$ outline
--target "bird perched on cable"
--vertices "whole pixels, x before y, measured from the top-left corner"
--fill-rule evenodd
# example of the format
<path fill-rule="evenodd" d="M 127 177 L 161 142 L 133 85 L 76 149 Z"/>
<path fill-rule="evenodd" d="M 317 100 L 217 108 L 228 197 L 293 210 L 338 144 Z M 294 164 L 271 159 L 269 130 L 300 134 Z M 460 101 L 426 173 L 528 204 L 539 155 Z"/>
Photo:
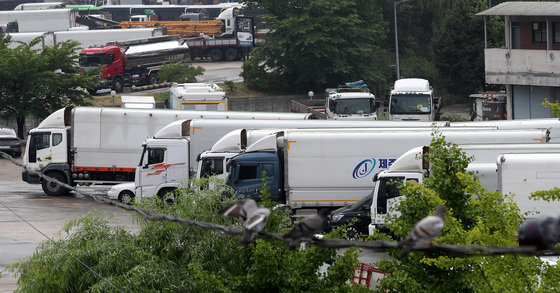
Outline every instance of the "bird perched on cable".
<path fill-rule="evenodd" d="M 295 249 L 300 242 L 311 239 L 315 234 L 319 234 L 327 228 L 328 221 L 327 216 L 331 211 L 327 209 L 321 209 L 318 213 L 307 216 L 296 224 L 294 228 L 283 236 L 283 238 L 289 241 L 288 249 L 291 250 Z"/>
<path fill-rule="evenodd" d="M 270 210 L 269 210 L 263 206 L 257 207 L 257 203 L 252 199 L 243 199 L 225 207 L 218 212 L 222 215 L 237 218 L 243 221 L 245 229 L 241 239 L 241 244 L 248 244 L 253 240 L 257 233 L 263 230 L 270 214 Z"/>
<path fill-rule="evenodd" d="M 534 245 L 538 250 L 549 249 L 553 248 L 560 240 L 560 220 L 559 216 L 553 215 L 543 215 L 536 218 L 528 220 L 521 224 L 518 230 L 518 241 L 520 246 Z"/>
<path fill-rule="evenodd" d="M 400 244 L 402 250 L 401 254 L 401 258 L 406 256 L 411 251 L 414 246 L 419 245 L 429 245 L 433 239 L 439 235 L 443 231 L 444 225 L 444 217 L 448 212 L 446 206 L 441 205 L 436 208 L 436 210 L 433 215 L 430 215 L 420 220 L 415 226 L 409 234 Z"/>

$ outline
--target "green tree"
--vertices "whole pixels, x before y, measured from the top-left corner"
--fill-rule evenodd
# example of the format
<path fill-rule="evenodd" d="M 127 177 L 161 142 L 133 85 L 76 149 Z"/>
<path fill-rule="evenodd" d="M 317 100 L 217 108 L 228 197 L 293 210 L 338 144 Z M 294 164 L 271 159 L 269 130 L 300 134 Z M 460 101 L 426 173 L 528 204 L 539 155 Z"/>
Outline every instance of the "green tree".
<path fill-rule="evenodd" d="M 313 247 L 303 250 L 288 251 L 285 242 L 258 239 L 246 246 L 240 244 L 240 237 L 165 221 L 149 221 L 139 218 L 141 229 L 133 234 L 116 225 L 98 212 L 74 220 L 67 224 L 63 234 L 54 243 L 43 242 L 31 257 L 12 266 L 19 275 L 19 292 L 115 292 L 114 286 L 125 292 L 353 292 L 361 289 L 343 284 L 353 275 L 357 262 L 356 250 L 351 249 L 338 256 L 336 250 Z M 219 215 L 218 210 L 237 199 L 223 196 L 223 182 L 212 179 L 203 179 L 191 188 L 182 189 L 173 205 L 165 204 L 159 198 L 147 199 L 137 202 L 140 207 L 175 216 L 224 225 L 243 227 L 240 221 Z M 269 232 L 286 231 L 287 215 L 278 209 L 274 209 L 265 228 Z M 60 248 L 64 248 L 107 279 L 111 284 L 98 278 Z M 327 275 L 319 274 L 319 268 L 326 262 L 331 263 Z M 266 199 L 266 192 L 261 202 L 271 208 L 273 203 Z M 214 186 L 201 190 L 200 186 Z"/>
<path fill-rule="evenodd" d="M 20 43 L 14 48 L 8 47 L 9 39 L 6 34 L 0 33 L 0 74 L 0 110 L 10 117 L 15 117 L 18 125 L 18 136 L 23 138 L 25 120 L 28 115 L 34 115 L 38 117 L 44 117 L 53 111 L 68 105 L 86 105 L 91 96 L 82 89 L 94 87 L 97 77 L 97 72 L 93 71 L 80 74 L 76 64 L 78 56 L 76 53 L 78 49 L 79 43 L 72 41 L 62 42 L 52 47 L 46 47 L 42 49 L 33 49 L 40 41 L 40 37 L 29 43 Z"/>
<path fill-rule="evenodd" d="M 193 67 L 190 61 L 181 60 L 179 61 L 175 60 L 163 66 L 158 73 L 159 80 L 164 81 L 181 83 L 190 82 L 196 82 L 196 77 L 201 75 L 204 73 L 205 69 L 199 66 Z"/>
<path fill-rule="evenodd" d="M 385 71 L 388 67 L 389 54 L 379 46 L 386 37 L 386 25 L 379 10 L 369 1 L 345 0 L 341 1 L 331 0 L 313 0 L 297 2 L 266 0 L 264 1 L 246 1 L 250 5 L 257 5 L 269 12 L 263 18 L 270 28 L 270 32 L 266 34 L 264 43 L 255 47 L 249 60 L 244 63 L 242 75 L 246 83 L 251 87 L 263 90 L 278 90 L 299 92 L 311 90 L 320 91 L 328 87 L 335 87 L 343 82 L 362 79 L 372 85 L 382 82 L 386 79 Z"/>
<path fill-rule="evenodd" d="M 470 159 L 461 152 L 457 145 L 445 142 L 444 137 L 436 135 L 431 143 L 429 159 L 432 164 L 430 178 L 426 180 L 424 185 L 406 184 L 401 193 L 406 196 L 397 207 L 402 217 L 391 217 L 389 227 L 398 237 L 405 237 L 419 220 L 434 211 L 436 206 L 444 203 L 450 210 L 443 233 L 434 241 L 445 244 L 501 246 L 518 246 L 515 235 L 522 219 L 518 207 L 511 197 L 485 190 L 476 179 L 475 175 L 464 171 Z M 399 250 L 388 253 L 395 259 L 382 261 L 378 264 L 382 270 L 390 272 L 377 289 L 381 292 L 391 291 L 406 292 L 550 292 L 560 290 L 559 272 L 557 267 L 548 265 L 537 258 L 512 255 L 485 257 L 457 257 L 439 252 L 413 252 L 404 258 L 398 259 Z"/>

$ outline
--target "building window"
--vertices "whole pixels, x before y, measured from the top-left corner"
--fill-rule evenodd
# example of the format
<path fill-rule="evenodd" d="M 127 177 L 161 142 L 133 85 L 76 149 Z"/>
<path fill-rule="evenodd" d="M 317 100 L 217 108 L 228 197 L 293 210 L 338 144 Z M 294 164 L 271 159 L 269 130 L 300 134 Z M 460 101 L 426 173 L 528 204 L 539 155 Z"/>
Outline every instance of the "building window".
<path fill-rule="evenodd" d="M 560 22 L 554 22 L 553 24 L 552 22 L 553 34 L 553 43 L 560 43 Z"/>
<path fill-rule="evenodd" d="M 533 43 L 546 43 L 547 40 L 546 35 L 546 23 L 544 22 L 532 22 Z"/>

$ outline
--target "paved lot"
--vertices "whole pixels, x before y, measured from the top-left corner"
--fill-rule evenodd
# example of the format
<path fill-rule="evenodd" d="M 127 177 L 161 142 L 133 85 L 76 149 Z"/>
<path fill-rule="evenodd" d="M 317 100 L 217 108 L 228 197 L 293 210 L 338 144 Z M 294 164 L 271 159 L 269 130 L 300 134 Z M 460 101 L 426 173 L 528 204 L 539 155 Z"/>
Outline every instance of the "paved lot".
<path fill-rule="evenodd" d="M 114 213 L 119 223 L 134 232 L 138 228 L 129 212 L 124 211 L 116 207 L 98 203 L 90 199 L 73 196 L 53 197 L 46 196 L 39 185 L 29 185 L 21 180 L 21 168 L 4 159 L 0 159 L 0 271 L 2 276 L 0 280 L 0 292 L 13 292 L 17 287 L 16 280 L 12 274 L 4 271 L 8 265 L 23 257 L 30 256 L 40 242 L 48 240 L 42 233 L 49 237 L 53 237 L 57 232 L 61 230 L 65 223 L 79 215 L 83 215 L 92 210 L 106 211 Z M 14 212 L 21 217 L 16 216 Z M 28 223 L 21 219 L 25 219 Z"/>

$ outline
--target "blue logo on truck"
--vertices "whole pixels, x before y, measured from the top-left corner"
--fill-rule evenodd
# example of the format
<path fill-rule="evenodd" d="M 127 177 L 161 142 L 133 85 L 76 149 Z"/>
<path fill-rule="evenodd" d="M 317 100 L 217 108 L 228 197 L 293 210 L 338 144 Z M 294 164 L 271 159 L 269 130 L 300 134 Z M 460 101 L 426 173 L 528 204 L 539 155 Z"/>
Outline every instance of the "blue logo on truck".
<path fill-rule="evenodd" d="M 354 168 L 352 176 L 355 179 L 363 178 L 367 176 L 372 172 L 375 167 L 376 163 L 376 161 L 373 157 L 372 159 L 366 159 L 362 161 Z"/>

